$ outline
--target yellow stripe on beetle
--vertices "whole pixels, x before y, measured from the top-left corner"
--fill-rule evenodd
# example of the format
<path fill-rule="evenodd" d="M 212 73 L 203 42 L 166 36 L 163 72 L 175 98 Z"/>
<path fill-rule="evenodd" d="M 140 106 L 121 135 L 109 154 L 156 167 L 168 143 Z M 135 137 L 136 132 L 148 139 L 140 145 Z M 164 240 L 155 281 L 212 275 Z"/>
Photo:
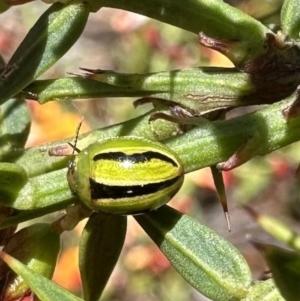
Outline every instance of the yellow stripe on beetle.
<path fill-rule="evenodd" d="M 183 165 L 177 154 L 160 143 L 136 137 L 119 137 L 97 142 L 92 144 L 78 154 L 69 164 L 68 177 L 69 185 L 72 190 L 86 206 L 92 209 L 113 214 L 136 214 L 156 209 L 165 204 L 176 194 L 182 185 L 184 177 Z"/>

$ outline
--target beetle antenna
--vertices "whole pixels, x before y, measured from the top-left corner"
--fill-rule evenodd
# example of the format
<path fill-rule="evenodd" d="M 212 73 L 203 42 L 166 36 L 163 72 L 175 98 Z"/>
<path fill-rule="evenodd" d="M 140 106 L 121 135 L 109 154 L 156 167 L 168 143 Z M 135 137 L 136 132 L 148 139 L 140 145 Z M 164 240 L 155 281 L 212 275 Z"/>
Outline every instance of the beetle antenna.
<path fill-rule="evenodd" d="M 82 116 L 82 118 L 77 127 L 76 132 L 75 138 L 74 145 L 70 143 L 67 143 L 73 148 L 73 152 L 72 155 L 75 155 L 75 150 L 78 153 L 80 153 L 80 150 L 76 147 L 79 135 L 80 130 L 83 123 L 84 118 Z"/>

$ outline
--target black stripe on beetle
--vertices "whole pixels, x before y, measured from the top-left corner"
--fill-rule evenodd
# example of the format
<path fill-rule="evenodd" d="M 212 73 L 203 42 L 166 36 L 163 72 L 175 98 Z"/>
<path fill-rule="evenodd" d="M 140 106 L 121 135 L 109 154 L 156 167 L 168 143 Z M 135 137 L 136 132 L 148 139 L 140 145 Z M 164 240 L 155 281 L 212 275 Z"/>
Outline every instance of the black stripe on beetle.
<path fill-rule="evenodd" d="M 158 183 L 151 183 L 143 185 L 121 186 L 112 186 L 99 183 L 94 180 L 90 178 L 91 199 L 113 199 L 128 198 L 147 195 L 151 194 L 171 186 L 179 180 L 180 176 Z"/>
<path fill-rule="evenodd" d="M 176 167 L 179 165 L 173 160 L 169 157 L 160 153 L 151 151 L 147 151 L 147 152 L 140 153 L 136 153 L 129 155 L 122 152 L 112 152 L 102 153 L 98 154 L 93 157 L 93 161 L 106 160 L 119 161 L 117 162 L 129 161 L 135 164 L 136 163 L 144 163 L 148 161 L 151 161 L 151 159 L 158 159 L 171 164 Z"/>

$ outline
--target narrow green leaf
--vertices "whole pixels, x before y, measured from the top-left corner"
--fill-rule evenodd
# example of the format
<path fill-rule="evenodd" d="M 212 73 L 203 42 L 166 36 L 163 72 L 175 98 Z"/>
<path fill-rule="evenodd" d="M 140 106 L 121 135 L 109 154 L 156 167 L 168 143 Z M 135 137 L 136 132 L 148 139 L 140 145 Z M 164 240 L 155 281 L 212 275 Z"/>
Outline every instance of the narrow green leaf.
<path fill-rule="evenodd" d="M 35 270 L 47 277 L 52 277 L 57 258 L 60 248 L 60 234 L 52 228 L 51 224 L 43 223 L 37 223 L 20 230 L 13 235 L 5 246 L 3 250 L 13 256 L 30 266 Z M 0 266 L 3 267 L 2 262 Z"/>
<path fill-rule="evenodd" d="M 90 218 L 82 234 L 80 243 L 79 264 L 81 275 L 85 301 L 98 301 L 111 274 L 119 257 L 125 239 L 127 220 L 127 216 L 108 215 L 100 212 L 98 213 L 94 213 Z"/>
<path fill-rule="evenodd" d="M 48 278 L 52 278 L 60 248 L 60 234 L 56 230 L 52 229 L 51 224 L 34 224 L 28 227 L 22 229 L 13 235 L 5 246 L 3 251 L 9 254 L 22 262 L 34 271 Z M 13 300 L 17 299 L 25 293 L 28 289 L 27 283 L 14 274 L 9 274 L 1 295 L 6 297 L 4 299 Z M 3 278 L 7 273 L 7 266 L 0 260 L 0 278 Z"/>
<path fill-rule="evenodd" d="M 136 102 L 137 105 L 153 101 L 156 107 L 159 104 L 169 107 L 175 104 L 187 111 L 193 116 L 201 116 L 212 111 L 229 108 L 259 104 L 268 104 L 276 102 L 280 100 L 294 92 L 298 84 L 298 80 L 293 73 L 274 79 L 273 85 L 279 87 L 286 87 L 283 89 L 269 89 L 267 94 L 265 86 L 254 83 L 251 75 L 241 72 L 234 68 L 201 67 L 203 68 L 193 68 L 154 73 L 142 74 L 118 73 L 110 70 L 92 69 L 82 69 L 88 73 L 79 75 L 84 78 L 70 78 L 36 81 L 26 88 L 21 95 L 25 97 L 33 94 L 35 99 L 42 103 L 55 99 L 62 100 L 74 97 L 81 98 L 87 97 L 91 98 L 106 97 L 138 96 L 145 98 Z M 92 79 L 96 81 L 88 81 Z"/>
<path fill-rule="evenodd" d="M 74 2 L 66 6 L 60 3 L 53 4 L 40 18 L 31 29 L 10 60 L 7 64 L 4 70 L 0 76 L 0 88 L 1 90 L 0 103 L 2 103 L 19 92 L 36 78 L 43 73 L 67 52 L 80 36 L 86 24 L 90 9 L 86 3 L 73 1 Z"/>
<path fill-rule="evenodd" d="M 39 80 L 35 81 L 24 89 L 21 94 L 25 97 L 38 100 L 41 105 L 49 101 L 66 101 L 72 99 L 78 99 L 112 97 L 133 97 L 138 96 L 138 97 L 151 95 L 151 91 L 136 91 L 127 87 L 118 87 L 97 81 L 85 78 L 74 77 L 72 78 L 62 78 L 50 80 Z"/>
<path fill-rule="evenodd" d="M 145 92 L 151 93 L 150 96 L 164 100 L 168 100 L 174 102 L 180 106 L 200 115 L 206 112 L 222 108 L 262 103 L 268 99 L 258 96 L 257 89 L 253 84 L 248 74 L 239 72 L 236 68 L 223 68 L 203 67 L 201 68 L 193 68 L 145 74 L 133 74 L 119 73 L 108 70 L 100 70 L 82 69 L 89 72 L 81 76 L 93 79 L 100 82 L 112 85 L 119 89 L 121 87 L 133 90 L 140 93 Z M 270 95 L 270 98 L 275 98 Z"/>
<path fill-rule="evenodd" d="M 19 261 L 11 256 L 4 252 L 0 252 L 0 257 L 14 272 L 21 276 L 34 293 L 36 294 L 41 301 L 51 301 L 55 300 L 64 301 L 85 301 L 77 297 L 58 285 L 54 283 L 45 277 L 35 272 L 31 269 L 27 267 Z"/>
<path fill-rule="evenodd" d="M 188 282 L 204 295 L 215 301 L 239 300 L 245 297 L 252 281 L 251 273 L 245 260 L 236 248 L 224 239 L 208 228 L 189 217 L 167 206 L 164 206 L 156 211 L 137 216 L 135 218 L 147 233 L 155 242 L 177 270 Z"/>

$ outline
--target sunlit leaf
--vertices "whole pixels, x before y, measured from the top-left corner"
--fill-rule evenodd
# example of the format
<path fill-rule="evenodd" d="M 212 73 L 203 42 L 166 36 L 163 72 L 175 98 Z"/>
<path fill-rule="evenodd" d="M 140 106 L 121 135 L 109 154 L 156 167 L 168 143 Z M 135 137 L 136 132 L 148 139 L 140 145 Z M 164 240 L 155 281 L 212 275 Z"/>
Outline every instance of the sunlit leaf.
<path fill-rule="evenodd" d="M 239 300 L 246 295 L 252 281 L 251 273 L 245 260 L 236 248 L 224 239 L 207 227 L 187 216 L 167 206 L 164 206 L 156 211 L 137 216 L 135 218 L 147 233 L 155 242 L 177 270 L 185 279 L 201 293 L 215 301 Z"/>
<path fill-rule="evenodd" d="M 1 259 L 16 273 L 21 276 L 31 289 L 38 297 L 42 301 L 51 301 L 55 300 L 64 301 L 83 301 L 83 300 L 75 296 L 55 283 L 35 272 L 11 256 L 4 252 L 1 252 L 0 255 Z"/>

